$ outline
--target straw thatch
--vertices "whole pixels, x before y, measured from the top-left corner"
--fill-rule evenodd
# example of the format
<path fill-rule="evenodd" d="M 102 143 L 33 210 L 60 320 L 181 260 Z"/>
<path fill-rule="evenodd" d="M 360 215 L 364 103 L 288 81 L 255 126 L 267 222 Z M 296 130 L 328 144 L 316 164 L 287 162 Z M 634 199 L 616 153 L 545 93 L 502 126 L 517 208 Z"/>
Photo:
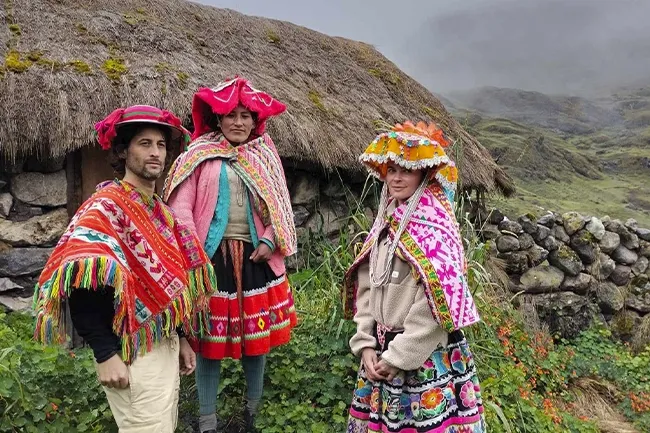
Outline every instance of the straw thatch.
<path fill-rule="evenodd" d="M 283 158 L 314 161 L 324 168 L 358 169 L 357 156 L 375 135 L 374 123 L 381 120 L 391 123 L 408 119 L 437 121 L 458 144 L 452 155 L 457 159 L 465 187 L 509 193 L 513 191 L 512 181 L 493 161 L 488 152 L 453 120 L 439 101 L 422 86 L 406 75 L 369 45 L 326 35 L 285 22 L 246 16 L 230 10 L 212 8 L 178 0 L 4 0 L 4 9 L 0 8 L 0 22 L 7 23 L 0 28 L 0 45 L 5 62 L 0 71 L 0 157 L 13 158 L 21 154 L 60 155 L 93 142 L 92 125 L 116 107 L 128 104 L 145 103 L 170 109 L 188 122 L 192 93 L 200 86 L 211 86 L 226 77 L 238 74 L 249 78 L 256 87 L 267 90 L 288 105 L 287 112 L 271 122 L 269 129 Z"/>

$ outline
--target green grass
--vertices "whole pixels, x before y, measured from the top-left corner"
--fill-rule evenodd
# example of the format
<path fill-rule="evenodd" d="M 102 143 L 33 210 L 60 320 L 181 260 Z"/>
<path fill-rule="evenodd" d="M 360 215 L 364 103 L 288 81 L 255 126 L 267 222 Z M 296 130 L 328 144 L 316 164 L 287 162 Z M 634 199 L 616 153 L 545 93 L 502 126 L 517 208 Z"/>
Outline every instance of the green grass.
<path fill-rule="evenodd" d="M 496 119 L 492 120 L 486 121 L 481 125 L 481 131 L 485 133 L 512 135 L 526 136 L 531 133 L 531 129 L 525 126 L 509 120 L 505 119 Z"/>
<path fill-rule="evenodd" d="M 626 116 L 626 126 L 630 128 L 635 128 L 646 127 L 650 126 L 650 110 L 640 110 L 638 111 L 633 111 L 626 113 L 625 118 Z"/>
<path fill-rule="evenodd" d="M 650 196 L 650 186 L 647 177 L 636 175 L 617 176 L 613 175 L 599 180 L 594 180 L 577 177 L 570 182 L 563 181 L 533 182 L 518 181 L 518 193 L 513 199 L 493 198 L 490 204 L 511 215 L 522 215 L 532 211 L 542 214 L 547 210 L 559 212 L 576 211 L 585 214 L 601 217 L 606 215 L 624 220 L 628 218 L 635 218 L 641 226 L 650 227 L 650 202 L 643 198 Z"/>

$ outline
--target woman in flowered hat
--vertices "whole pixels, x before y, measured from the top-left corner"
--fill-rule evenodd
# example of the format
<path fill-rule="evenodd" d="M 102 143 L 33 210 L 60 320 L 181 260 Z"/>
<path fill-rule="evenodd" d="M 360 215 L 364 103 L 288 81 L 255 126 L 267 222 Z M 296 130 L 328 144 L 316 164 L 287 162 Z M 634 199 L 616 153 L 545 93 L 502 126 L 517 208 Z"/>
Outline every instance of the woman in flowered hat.
<path fill-rule="evenodd" d="M 178 118 L 171 113 L 152 106 L 140 105 L 116 110 L 95 126 L 99 143 L 109 154 L 114 169 L 121 178 L 99 184 L 95 192 L 77 211 L 46 264 L 36 287 L 34 308 L 36 315 L 35 338 L 44 343 L 61 343 L 66 339 L 64 301 L 69 305 L 73 325 L 94 353 L 99 381 L 103 386 L 113 415 L 121 433 L 173 433 L 176 427 L 179 385 L 179 374 L 192 374 L 196 363 L 195 355 L 186 338 L 207 328 L 207 303 L 217 284 L 213 268 L 197 239 L 186 225 L 177 220 L 170 208 L 155 193 L 155 182 L 162 175 L 171 153 L 184 146 L 187 134 Z"/>
<path fill-rule="evenodd" d="M 461 329 L 478 321 L 479 317 L 467 285 L 466 266 L 462 242 L 452 206 L 457 179 L 457 169 L 444 151 L 448 141 L 441 130 L 434 125 L 405 123 L 375 137 L 360 159 L 370 171 L 384 183 L 377 217 L 360 253 L 345 278 L 344 301 L 347 317 L 353 317 L 358 329 L 349 342 L 353 353 L 361 358 L 356 389 L 353 394 L 347 433 L 385 432 L 432 433 L 462 432 L 483 433 L 485 429 L 480 388 L 472 355 Z"/>
<path fill-rule="evenodd" d="M 286 106 L 267 94 L 252 87 L 246 79 L 240 77 L 221 83 L 214 88 L 202 88 L 194 95 L 192 113 L 194 127 L 193 140 L 187 151 L 176 160 L 165 185 L 164 197 L 172 207 L 197 233 L 216 269 L 219 291 L 210 301 L 211 316 L 211 335 L 193 343 L 198 355 L 196 377 L 200 406 L 200 432 L 213 432 L 217 430 L 216 405 L 222 358 L 241 359 L 247 382 L 245 415 L 246 431 L 253 431 L 253 424 L 261 399 L 266 354 L 274 347 L 287 343 L 296 320 L 292 294 L 286 277 L 284 259 L 296 252 L 297 244 L 290 199 L 280 158 L 269 135 L 264 132 L 267 119 L 285 111 Z"/>

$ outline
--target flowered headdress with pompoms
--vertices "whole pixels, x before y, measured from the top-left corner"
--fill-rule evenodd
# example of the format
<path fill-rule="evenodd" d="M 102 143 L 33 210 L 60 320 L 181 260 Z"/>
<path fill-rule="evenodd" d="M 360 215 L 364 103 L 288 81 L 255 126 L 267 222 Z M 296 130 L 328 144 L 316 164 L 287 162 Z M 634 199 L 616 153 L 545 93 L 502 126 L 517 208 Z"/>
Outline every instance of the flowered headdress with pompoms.
<path fill-rule="evenodd" d="M 106 150 L 110 149 L 117 134 L 119 127 L 127 124 L 138 123 L 145 123 L 165 126 L 170 128 L 172 141 L 177 142 L 183 149 L 190 139 L 190 134 L 182 125 L 180 119 L 170 112 L 153 106 L 145 105 L 137 105 L 125 108 L 118 108 L 101 121 L 95 124 L 95 128 L 97 139 L 102 149 Z"/>
<path fill-rule="evenodd" d="M 380 134 L 373 140 L 360 157 L 360 161 L 365 165 L 372 174 L 381 179 L 385 179 L 389 161 L 408 169 L 433 169 L 430 174 L 430 178 L 435 178 L 446 191 L 455 192 L 458 179 L 458 173 L 455 164 L 447 155 L 444 149 L 449 146 L 450 141 L 439 127 L 432 123 L 419 122 L 414 125 L 411 121 L 407 121 L 402 124 L 396 124 L 387 131 Z"/>

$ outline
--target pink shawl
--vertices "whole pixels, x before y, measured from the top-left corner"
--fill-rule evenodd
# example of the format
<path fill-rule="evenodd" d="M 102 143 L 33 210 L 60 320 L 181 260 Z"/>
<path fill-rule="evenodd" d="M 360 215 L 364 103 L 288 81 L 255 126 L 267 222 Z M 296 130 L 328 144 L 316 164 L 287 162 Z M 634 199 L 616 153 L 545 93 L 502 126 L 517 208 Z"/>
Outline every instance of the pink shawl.
<path fill-rule="evenodd" d="M 450 202 L 438 184 L 433 184 L 425 190 L 416 209 L 399 241 L 398 250 L 416 272 L 422 282 L 432 313 L 438 322 L 448 333 L 478 322 L 480 319 L 467 283 L 467 268 L 461 236 Z M 408 204 L 405 203 L 397 207 L 387 220 L 378 218 L 373 225 L 360 253 L 346 275 L 344 283 L 344 304 L 347 317 L 352 317 L 356 311 L 356 273 L 360 264 L 367 260 L 372 246 L 378 239 L 382 231 L 388 226 L 388 235 L 393 239 Z"/>

